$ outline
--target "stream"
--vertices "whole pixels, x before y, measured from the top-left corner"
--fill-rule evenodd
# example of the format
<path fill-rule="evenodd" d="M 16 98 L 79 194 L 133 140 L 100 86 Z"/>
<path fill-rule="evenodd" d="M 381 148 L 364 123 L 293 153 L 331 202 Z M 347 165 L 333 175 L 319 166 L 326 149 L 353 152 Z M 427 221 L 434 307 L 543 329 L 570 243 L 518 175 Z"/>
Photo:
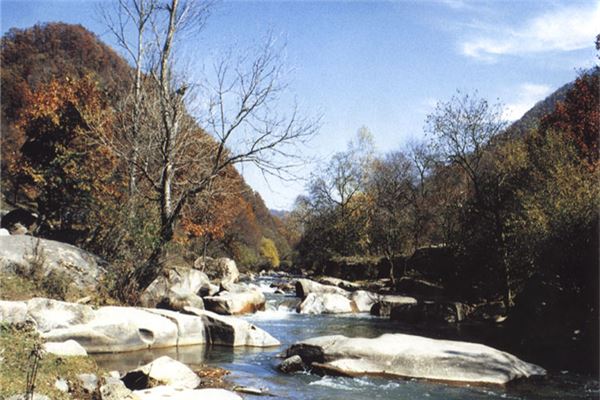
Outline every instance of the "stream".
<path fill-rule="evenodd" d="M 215 346 L 192 346 L 114 354 L 98 354 L 94 356 L 99 366 L 111 370 L 127 371 L 147 363 L 160 356 L 167 355 L 193 367 L 205 365 L 220 367 L 232 372 L 226 379 L 237 385 L 265 389 L 272 395 L 264 398 L 309 400 L 360 399 L 466 399 L 600 399 L 598 378 L 565 371 L 550 371 L 546 377 L 512 382 L 507 387 L 473 386 L 458 386 L 408 379 L 321 377 L 305 373 L 283 374 L 277 371 L 276 365 L 283 360 L 276 357 L 290 345 L 300 340 L 322 335 L 341 334 L 353 337 L 373 337 L 392 332 L 417 333 L 412 327 L 400 325 L 385 318 L 373 317 L 367 314 L 335 315 L 310 315 L 298 314 L 288 306 L 294 300 L 292 295 L 274 294 L 269 285 L 272 278 L 264 277 L 257 282 L 264 291 L 267 301 L 266 311 L 241 317 L 262 328 L 282 342 L 281 347 L 266 349 L 244 348 L 231 348 Z M 469 340 L 469 330 L 464 328 L 446 327 L 435 334 L 430 336 Z M 244 394 L 243 398 L 250 399 L 264 397 Z"/>

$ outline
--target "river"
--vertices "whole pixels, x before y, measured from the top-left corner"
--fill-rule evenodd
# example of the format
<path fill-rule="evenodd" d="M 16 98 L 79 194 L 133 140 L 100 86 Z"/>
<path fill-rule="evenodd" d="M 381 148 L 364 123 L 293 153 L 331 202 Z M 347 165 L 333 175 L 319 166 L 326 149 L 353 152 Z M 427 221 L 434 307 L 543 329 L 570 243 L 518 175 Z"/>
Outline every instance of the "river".
<path fill-rule="evenodd" d="M 506 388 L 479 386 L 457 386 L 407 379 L 321 377 L 305 373 L 283 374 L 276 371 L 276 365 L 282 360 L 276 356 L 290 345 L 300 340 L 321 335 L 338 334 L 356 337 L 374 337 L 391 332 L 415 333 L 414 329 L 384 319 L 364 314 L 344 315 L 308 315 L 298 314 L 285 305 L 290 303 L 291 297 L 272 293 L 268 286 L 269 279 L 265 278 L 260 284 L 264 288 L 267 299 L 267 310 L 243 317 L 268 332 L 282 342 L 282 347 L 269 349 L 236 349 L 214 346 L 194 346 L 128 353 L 95 355 L 98 364 L 107 369 L 128 370 L 149 362 L 162 355 L 168 355 L 193 367 L 205 365 L 222 367 L 232 372 L 227 379 L 237 385 L 266 389 L 273 399 L 323 400 L 372 399 L 422 399 L 435 400 L 464 399 L 529 399 L 533 400 L 568 399 L 600 399 L 598 378 L 565 371 L 550 371 L 546 377 L 510 383 Z M 443 329 L 433 336 L 455 339 L 468 334 L 468 330 L 454 328 Z M 243 397 L 250 399 L 260 397 L 244 394 Z"/>

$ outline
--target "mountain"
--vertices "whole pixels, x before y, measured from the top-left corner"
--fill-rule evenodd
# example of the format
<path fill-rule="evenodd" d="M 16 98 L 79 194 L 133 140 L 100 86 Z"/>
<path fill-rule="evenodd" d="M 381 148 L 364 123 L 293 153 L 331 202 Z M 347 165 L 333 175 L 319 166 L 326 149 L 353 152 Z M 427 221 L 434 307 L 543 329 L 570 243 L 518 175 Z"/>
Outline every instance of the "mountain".
<path fill-rule="evenodd" d="M 133 76 L 133 70 L 119 54 L 100 40 L 97 36 L 80 25 L 72 25 L 64 23 L 45 23 L 26 29 L 10 29 L 1 40 L 1 79 L 2 171 L 2 192 L 6 199 L 24 198 L 18 185 L 10 184 L 9 174 L 19 158 L 24 142 L 24 134 L 18 125 L 27 98 L 40 87 L 53 81 L 76 80 L 90 76 L 99 86 L 103 100 L 113 106 L 126 91 Z M 227 221 L 224 230 L 236 230 L 236 224 L 252 225 L 251 229 L 242 226 L 235 235 L 224 235 L 227 239 L 216 239 L 222 243 L 214 246 L 219 255 L 240 256 L 239 248 L 243 245 L 243 254 L 250 253 L 248 264 L 260 259 L 260 243 L 263 238 L 272 239 L 281 253 L 289 252 L 289 246 L 279 230 L 278 223 L 270 213 L 260 195 L 249 187 L 233 167 L 226 174 L 232 183 L 235 193 L 229 194 L 231 207 L 212 207 L 213 219 Z M 213 215 L 220 212 L 232 214 L 225 216 Z M 31 211 L 37 211 L 34 204 Z M 230 210 L 236 207 L 243 210 Z"/>

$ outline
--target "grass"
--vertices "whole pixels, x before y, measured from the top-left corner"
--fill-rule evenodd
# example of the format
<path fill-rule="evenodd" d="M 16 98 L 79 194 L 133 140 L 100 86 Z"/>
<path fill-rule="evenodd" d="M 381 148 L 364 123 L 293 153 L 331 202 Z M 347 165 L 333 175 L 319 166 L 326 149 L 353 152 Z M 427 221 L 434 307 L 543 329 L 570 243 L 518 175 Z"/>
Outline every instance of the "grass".
<path fill-rule="evenodd" d="M 100 398 L 98 393 L 86 393 L 78 382 L 77 375 L 83 373 L 93 373 L 100 377 L 102 372 L 90 357 L 61 357 L 50 354 L 44 353 L 40 361 L 35 382 L 35 392 L 45 395 L 55 400 L 77 399 L 84 400 L 94 400 Z M 25 393 L 27 386 L 27 376 L 31 368 L 30 354 L 35 347 L 41 345 L 41 339 L 31 328 L 10 326 L 5 324 L 0 324 L 0 399 L 16 394 Z M 58 377 L 69 381 L 70 393 L 64 393 L 53 387 Z"/>

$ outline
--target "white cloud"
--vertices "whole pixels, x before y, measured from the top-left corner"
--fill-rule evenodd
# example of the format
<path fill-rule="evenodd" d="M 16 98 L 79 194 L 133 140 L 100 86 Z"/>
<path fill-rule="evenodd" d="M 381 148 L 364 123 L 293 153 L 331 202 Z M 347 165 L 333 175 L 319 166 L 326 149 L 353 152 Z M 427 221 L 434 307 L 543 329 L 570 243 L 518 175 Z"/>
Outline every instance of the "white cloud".
<path fill-rule="evenodd" d="M 525 83 L 519 86 L 517 93 L 518 93 L 514 102 L 506 105 L 503 116 L 506 121 L 514 121 L 520 118 L 539 101 L 544 99 L 548 95 L 550 94 L 552 90 L 550 86 L 542 84 Z"/>
<path fill-rule="evenodd" d="M 525 25 L 517 29 L 506 27 L 491 27 L 487 33 L 487 36 L 481 37 L 481 32 L 477 33 L 479 37 L 469 39 L 463 42 L 461 46 L 462 53 L 467 56 L 490 61 L 501 55 L 514 55 L 530 53 L 537 53 L 551 51 L 571 51 L 593 46 L 594 39 L 600 30 L 600 2 L 597 2 L 590 7 L 565 7 L 545 13 L 527 21 Z"/>

